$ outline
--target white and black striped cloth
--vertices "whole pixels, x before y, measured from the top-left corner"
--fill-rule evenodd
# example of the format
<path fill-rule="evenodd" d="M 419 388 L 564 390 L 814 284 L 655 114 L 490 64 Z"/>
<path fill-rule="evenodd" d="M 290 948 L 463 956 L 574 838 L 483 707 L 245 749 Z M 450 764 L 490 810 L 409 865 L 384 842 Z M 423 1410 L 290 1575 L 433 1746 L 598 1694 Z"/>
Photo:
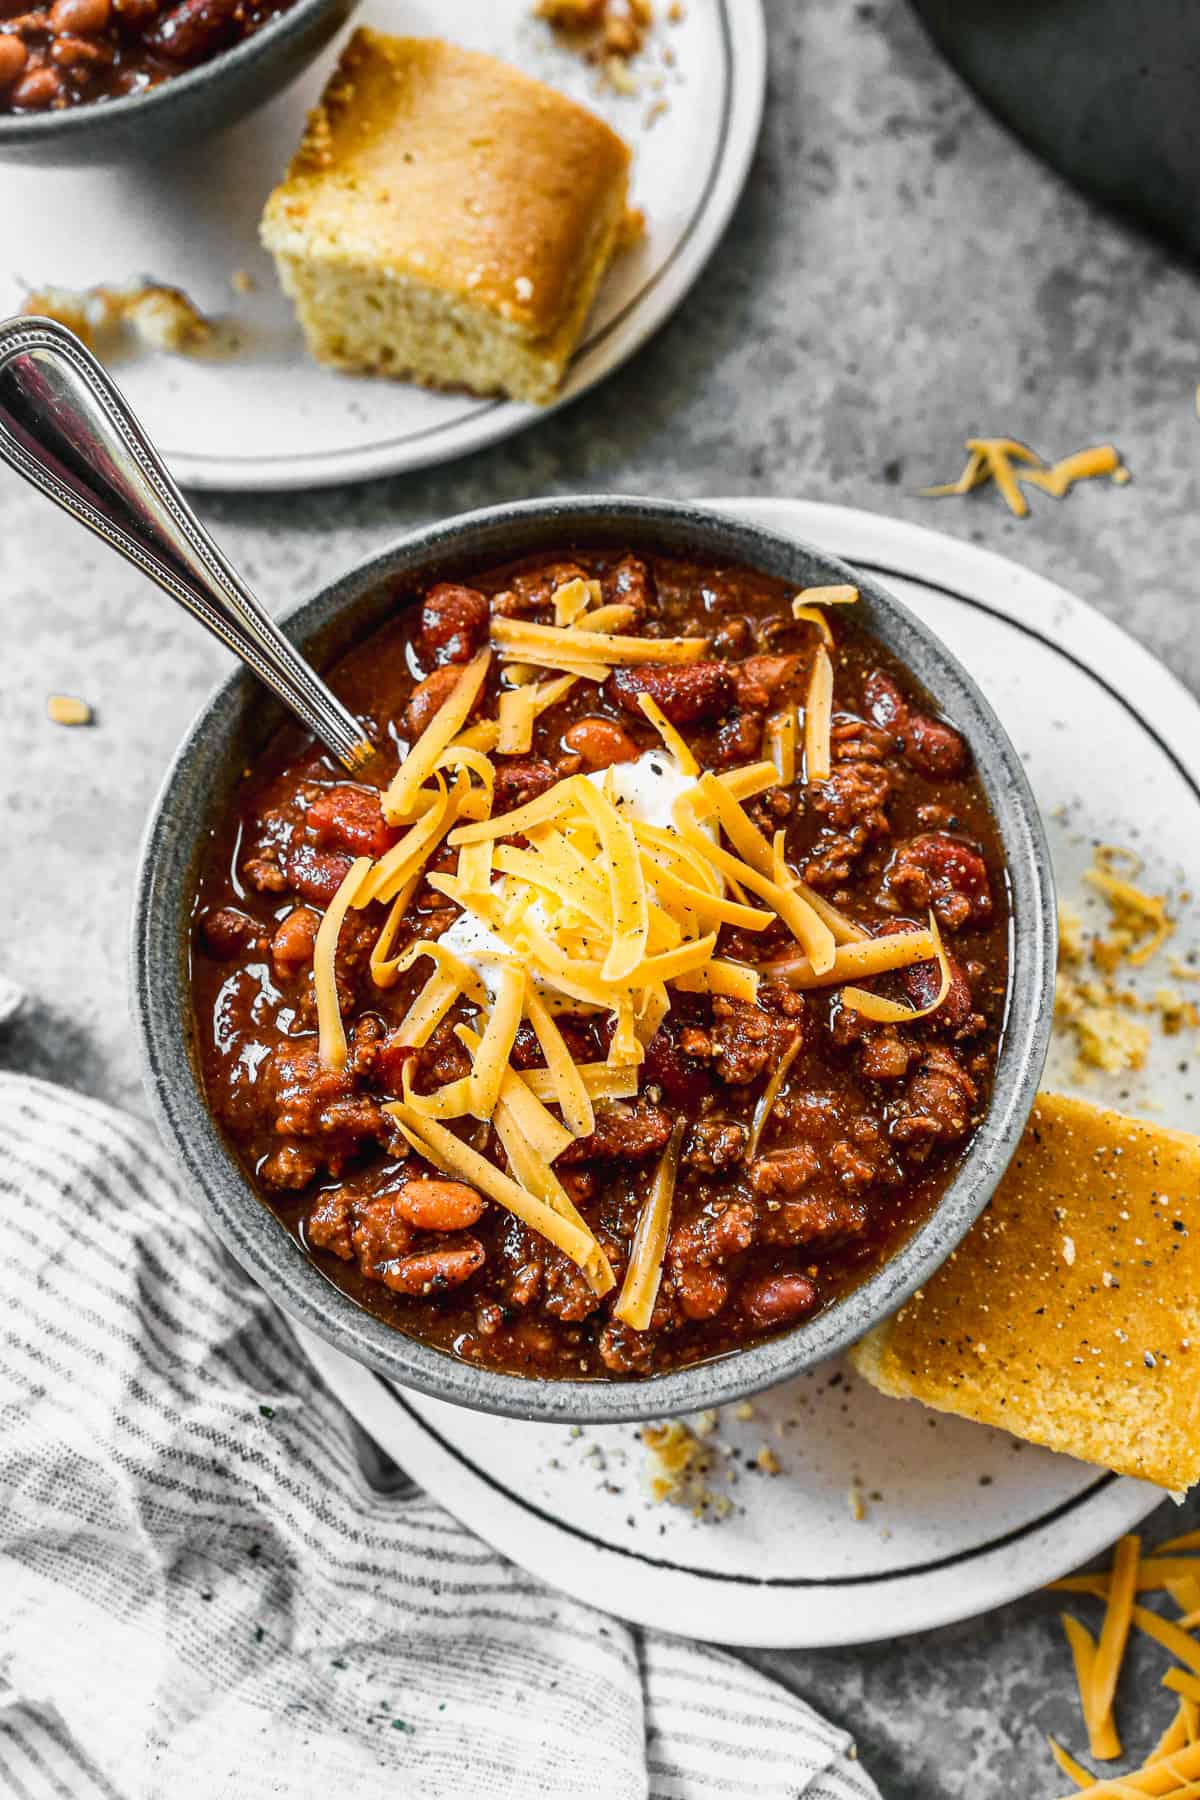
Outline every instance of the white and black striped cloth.
<path fill-rule="evenodd" d="M 164 1155 L 146 1130 L 99 1104 L 18 1076 L 0 1075 L 0 1791 L 12 1800 L 263 1800 L 267 1795 L 504 1800 L 643 1800 L 879 1800 L 845 1736 L 780 1687 L 725 1653 L 626 1627 L 553 1592 L 514 1568 L 417 1491 L 382 1492 L 364 1476 L 353 1424 L 318 1381 L 273 1305 L 227 1261 L 175 1187 Z"/>

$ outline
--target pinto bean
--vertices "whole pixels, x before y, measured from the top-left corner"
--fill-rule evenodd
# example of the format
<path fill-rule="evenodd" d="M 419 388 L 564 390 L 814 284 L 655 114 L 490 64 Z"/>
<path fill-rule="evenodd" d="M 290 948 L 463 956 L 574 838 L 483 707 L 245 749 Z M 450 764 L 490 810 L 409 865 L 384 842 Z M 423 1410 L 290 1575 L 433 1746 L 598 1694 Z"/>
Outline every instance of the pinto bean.
<path fill-rule="evenodd" d="M 607 690 L 623 709 L 641 717 L 640 696 L 649 693 L 671 723 L 683 725 L 717 717 L 729 710 L 734 698 L 734 683 L 727 665 L 717 662 L 699 662 L 688 665 L 646 665 L 616 669 L 606 683 Z"/>
<path fill-rule="evenodd" d="M 111 13 L 110 0 L 54 0 L 49 16 L 50 29 L 57 35 L 70 34 L 96 36 L 107 27 Z"/>
<path fill-rule="evenodd" d="M 291 912 L 277 927 L 271 942 L 271 956 L 275 975 L 281 979 L 290 979 L 311 964 L 320 919 L 317 913 L 308 907 L 299 907 Z"/>
<path fill-rule="evenodd" d="M 56 71 L 48 66 L 40 65 L 27 70 L 11 89 L 11 102 L 15 109 L 37 111 L 48 109 L 63 93 L 62 81 Z"/>
<path fill-rule="evenodd" d="M 467 1184 L 452 1180 L 430 1178 L 409 1181 L 396 1194 L 395 1205 L 400 1214 L 417 1229 L 440 1232 L 452 1232 L 474 1225 L 483 1214 L 484 1202 L 480 1195 Z"/>
<path fill-rule="evenodd" d="M 465 1242 L 410 1254 L 394 1262 L 383 1265 L 379 1272 L 385 1285 L 396 1292 L 415 1297 L 427 1297 L 462 1285 L 483 1267 L 486 1259 L 483 1247 L 475 1238 L 469 1238 Z"/>
<path fill-rule="evenodd" d="M 453 583 L 439 583 L 429 590 L 422 601 L 420 651 L 426 666 L 431 662 L 439 666 L 467 663 L 486 637 L 489 620 L 489 605 L 485 595 L 471 588 Z"/>
<path fill-rule="evenodd" d="M 147 37 L 149 45 L 168 60 L 181 63 L 198 63 L 225 47 L 241 34 L 244 23 L 243 0 L 184 0 L 165 15 Z"/>
<path fill-rule="evenodd" d="M 50 58 L 56 66 L 74 71 L 77 80 L 83 72 L 110 66 L 114 55 L 107 44 L 95 42 L 83 36 L 61 35 L 53 40 L 50 47 Z"/>
<path fill-rule="evenodd" d="M 569 750 L 579 755 L 587 768 L 593 770 L 603 769 L 615 764 L 635 760 L 639 754 L 638 747 L 621 726 L 612 720 L 597 716 L 589 716 L 577 721 L 563 734 L 562 743 Z"/>
<path fill-rule="evenodd" d="M 20 77 L 27 63 L 28 53 L 22 40 L 13 33 L 0 34 L 0 89 L 10 86 Z"/>
<path fill-rule="evenodd" d="M 798 1274 L 775 1274 L 751 1280 L 743 1286 L 740 1295 L 740 1308 L 755 1326 L 763 1329 L 774 1328 L 795 1323 L 812 1311 L 818 1297 L 816 1285 L 805 1276 Z"/>

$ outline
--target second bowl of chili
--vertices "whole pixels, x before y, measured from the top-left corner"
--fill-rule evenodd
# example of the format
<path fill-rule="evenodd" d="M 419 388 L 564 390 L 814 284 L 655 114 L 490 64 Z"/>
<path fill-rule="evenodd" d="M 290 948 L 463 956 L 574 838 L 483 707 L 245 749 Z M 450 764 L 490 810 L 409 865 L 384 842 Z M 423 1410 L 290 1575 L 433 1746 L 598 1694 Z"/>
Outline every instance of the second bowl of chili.
<path fill-rule="evenodd" d="M 355 0 L 129 0 L 42 0 L 0 21 L 0 158 L 46 165 L 144 162 L 224 129 L 273 96 L 315 58 L 351 12 Z"/>
<path fill-rule="evenodd" d="M 281 1302 L 341 1347 L 400 1381 L 488 1410 L 573 1419 L 639 1418 L 716 1404 L 767 1385 L 837 1350 L 902 1301 L 953 1247 L 984 1205 L 1023 1126 L 1045 1055 L 1053 980 L 1054 909 L 1047 851 L 1018 757 L 973 684 L 933 636 L 885 592 L 813 550 L 681 504 L 586 499 L 495 509 L 411 537 L 297 610 L 292 628 L 387 747 L 376 783 L 347 784 L 239 678 L 225 685 L 181 750 L 150 831 L 135 923 L 134 966 L 151 1097 L 227 1244 Z M 638 950 L 629 952 L 605 898 L 621 844 L 641 860 L 649 890 Z M 602 971 L 621 966 L 634 986 L 593 991 Z M 441 775 L 421 751 L 442 724 Z M 324 988 L 317 940 L 332 935 Z M 499 1032 L 503 1067 L 486 1063 Z"/>

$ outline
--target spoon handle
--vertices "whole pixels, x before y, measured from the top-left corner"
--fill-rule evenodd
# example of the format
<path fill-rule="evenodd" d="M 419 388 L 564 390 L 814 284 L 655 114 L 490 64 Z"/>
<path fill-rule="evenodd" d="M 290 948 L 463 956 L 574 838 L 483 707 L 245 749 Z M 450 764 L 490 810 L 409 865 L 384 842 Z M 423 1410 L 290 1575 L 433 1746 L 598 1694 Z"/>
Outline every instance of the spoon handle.
<path fill-rule="evenodd" d="M 248 665 L 350 772 L 359 771 L 375 753 L 359 721 L 342 705 L 275 624 L 194 514 L 122 393 L 99 362 L 70 330 L 47 318 L 19 317 L 0 324 L 0 458 L 152 579 Z"/>

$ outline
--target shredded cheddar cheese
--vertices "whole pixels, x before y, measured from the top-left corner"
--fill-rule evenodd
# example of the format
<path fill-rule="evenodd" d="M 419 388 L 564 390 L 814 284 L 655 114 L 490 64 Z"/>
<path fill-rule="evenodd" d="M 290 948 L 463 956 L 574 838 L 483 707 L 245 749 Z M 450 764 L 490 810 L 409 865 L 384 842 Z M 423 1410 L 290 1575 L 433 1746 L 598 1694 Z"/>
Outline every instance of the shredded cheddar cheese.
<path fill-rule="evenodd" d="M 669 1233 L 672 1203 L 685 1124 L 681 1118 L 675 1126 L 657 1167 L 650 1191 L 644 1203 L 632 1243 L 629 1263 L 619 1298 L 613 1310 L 613 1317 L 637 1330 L 648 1329 L 661 1282 L 662 1264 Z"/>
<path fill-rule="evenodd" d="M 961 496 L 992 479 L 1013 515 L 1024 518 L 1030 510 L 1020 485 L 1026 482 L 1060 500 L 1077 481 L 1106 475 L 1119 485 L 1129 481 L 1129 472 L 1120 462 L 1119 454 L 1111 444 L 1099 445 L 1072 454 L 1049 466 L 1028 447 L 1010 438 L 971 438 L 966 441 L 967 461 L 957 480 L 918 490 L 925 497 Z"/>
<path fill-rule="evenodd" d="M 831 772 L 831 734 L 833 685 L 832 666 L 826 648 L 822 645 L 817 648 L 811 674 L 804 715 L 805 768 L 808 781 L 827 781 Z"/>
<path fill-rule="evenodd" d="M 934 913 L 931 909 L 929 916 L 929 930 L 936 948 L 936 958 L 940 971 L 940 984 L 934 999 L 923 1007 L 914 1008 L 854 986 L 843 987 L 841 995 L 842 1004 L 871 1021 L 885 1023 L 904 1023 L 928 1016 L 943 1005 L 949 993 L 952 979 L 951 969 Z"/>
<path fill-rule="evenodd" d="M 354 903 L 371 866 L 369 857 L 359 857 L 352 865 L 329 904 L 317 932 L 314 948 L 313 969 L 318 1021 L 318 1040 L 320 1060 L 329 1069 L 339 1071 L 344 1067 L 347 1055 L 347 1044 L 338 1000 L 336 980 L 336 950 L 345 914 Z"/>
<path fill-rule="evenodd" d="M 1200 1583 L 1200 1558 L 1176 1556 L 1173 1551 L 1200 1549 L 1200 1532 L 1161 1545 L 1157 1553 L 1143 1557 L 1138 1537 L 1124 1537 L 1118 1544 L 1110 1573 L 1069 1577 L 1050 1585 L 1053 1591 L 1093 1595 L 1106 1603 L 1098 1641 L 1079 1620 L 1065 1614 L 1062 1620 L 1074 1660 L 1081 1705 L 1093 1759 L 1108 1762 L 1122 1755 L 1113 1715 L 1113 1704 L 1129 1633 L 1135 1629 L 1160 1645 L 1181 1665 L 1166 1669 L 1162 1686 L 1179 1697 L 1177 1709 L 1140 1769 L 1118 1777 L 1096 1778 L 1054 1738 L 1047 1740 L 1056 1764 L 1076 1785 L 1077 1791 L 1100 1800 L 1120 1800 L 1121 1796 L 1158 1796 L 1165 1800 L 1200 1799 L 1200 1644 L 1191 1634 L 1200 1619 L 1189 1614 L 1176 1622 L 1134 1602 L 1137 1592 L 1166 1591 L 1179 1604 L 1191 1599 L 1193 1585 Z"/>
<path fill-rule="evenodd" d="M 818 644 L 802 727 L 794 708 L 772 718 L 769 757 L 719 774 L 703 771 L 683 736 L 648 693 L 638 703 L 663 745 L 647 755 L 672 825 L 644 822 L 616 770 L 566 776 L 518 808 L 496 815 L 496 755 L 530 751 L 538 718 L 582 680 L 602 681 L 614 666 L 691 664 L 708 648 L 706 638 L 626 638 L 635 610 L 621 601 L 604 606 L 598 582 L 572 579 L 554 591 L 554 626 L 497 616 L 489 643 L 458 671 L 452 688 L 406 752 L 381 798 L 382 815 L 399 833 L 386 852 L 354 863 L 318 927 L 313 963 L 321 1058 L 333 1070 L 348 1057 L 336 983 L 336 944 L 348 909 L 385 908 L 370 955 L 370 977 L 383 989 L 422 969 L 394 1035 L 399 1047 L 420 1051 L 448 1018 L 470 1062 L 467 1074 L 420 1092 L 415 1057 L 403 1062 L 399 1098 L 385 1107 L 409 1146 L 441 1172 L 469 1182 L 574 1260 L 598 1294 L 615 1286 L 612 1268 L 553 1165 L 569 1145 L 597 1131 L 597 1111 L 637 1096 L 642 1058 L 680 991 L 756 1002 L 762 970 L 716 953 L 722 926 L 753 934 L 786 927 L 795 951 L 780 967 L 795 987 L 836 986 L 923 960 L 939 960 L 946 993 L 948 969 L 936 928 L 876 940 L 803 882 L 786 860 L 784 832 L 768 840 L 745 807 L 757 797 L 797 778 L 801 738 L 808 779 L 829 773 L 834 668 L 824 643 Z M 636 1330 L 647 1330 L 659 1286 L 685 1125 L 681 1119 L 661 1160 L 644 1205 L 615 1317 Z M 555 1018 L 560 1011 L 602 1014 L 612 1022 L 607 1061 L 577 1067 Z M 443 894 L 461 911 L 442 938 L 400 938 L 418 888 Z M 766 1082 L 753 1120 L 752 1149 L 759 1143 L 798 1049 L 798 1035 Z M 796 617 L 817 609 L 858 599 L 851 587 L 808 589 L 796 597 Z M 491 1124 L 503 1148 L 506 1170 L 474 1148 L 477 1123 Z M 515 1069 L 513 1054 L 523 1026 L 536 1038 L 543 1064 Z M 472 720 L 490 676 L 499 689 L 497 718 Z M 895 1004 L 847 987 L 847 1003 L 866 1010 Z"/>

